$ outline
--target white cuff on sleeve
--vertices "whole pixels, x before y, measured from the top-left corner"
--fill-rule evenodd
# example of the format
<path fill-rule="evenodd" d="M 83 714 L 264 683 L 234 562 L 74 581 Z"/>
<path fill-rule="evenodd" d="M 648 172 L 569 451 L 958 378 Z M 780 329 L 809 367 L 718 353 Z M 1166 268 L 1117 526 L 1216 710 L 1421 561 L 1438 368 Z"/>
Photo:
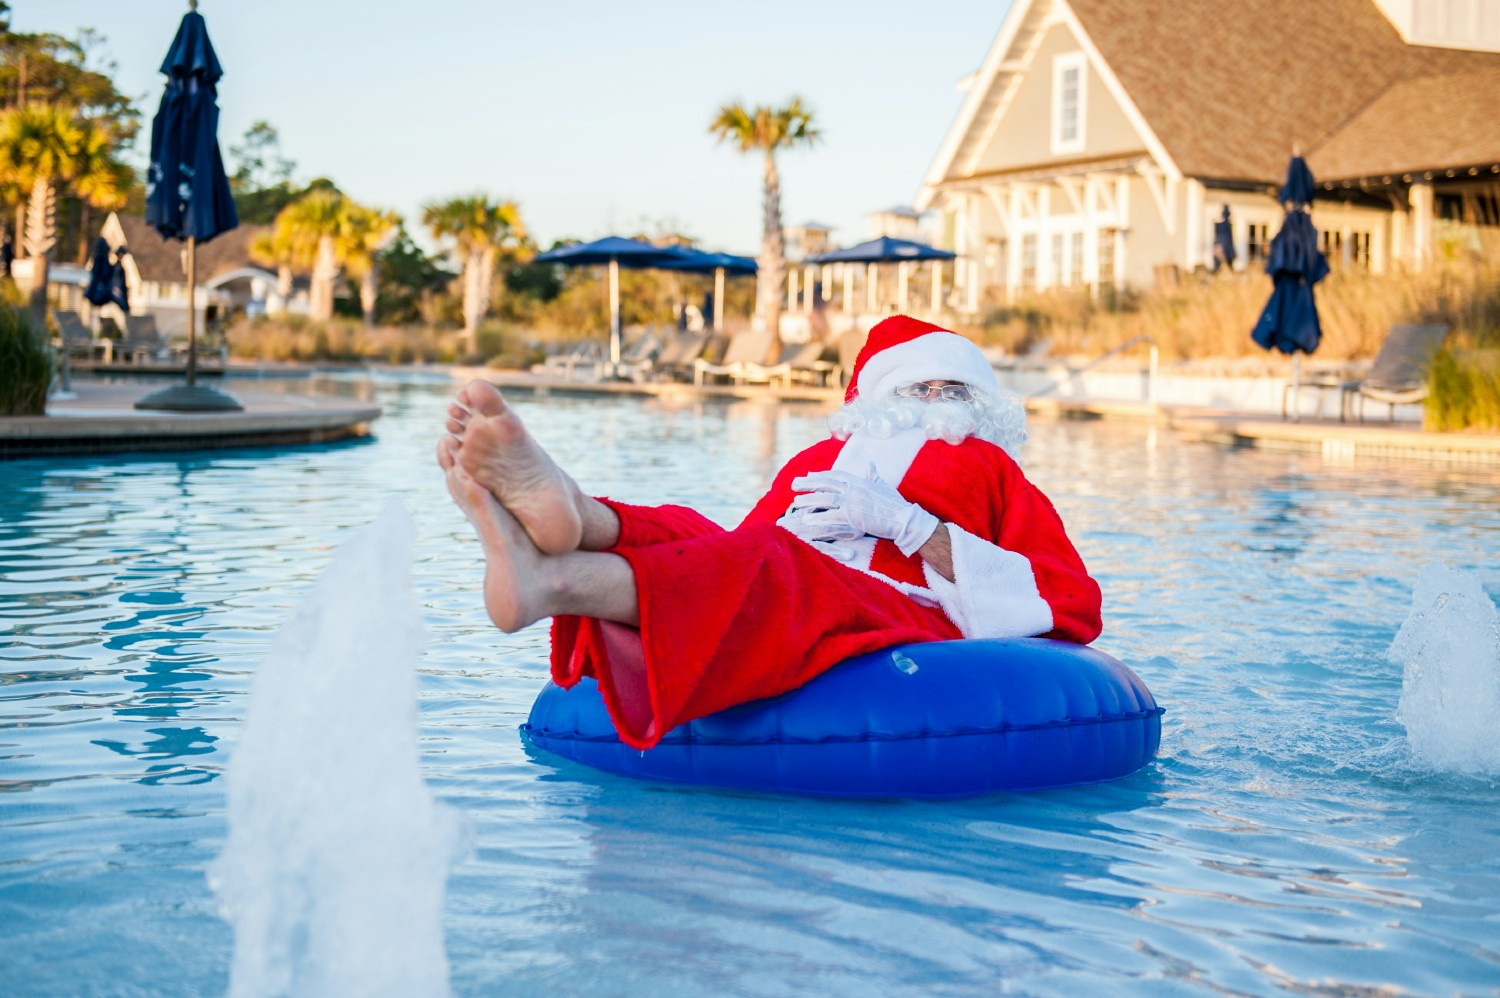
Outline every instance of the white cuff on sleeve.
<path fill-rule="evenodd" d="M 948 524 L 955 581 L 950 582 L 925 563 L 923 567 L 926 580 L 942 608 L 966 638 L 1002 638 L 1040 635 L 1053 630 L 1054 622 L 1051 607 L 1041 597 L 1030 562 L 1023 555 L 1000 547 L 966 532 L 952 523 Z"/>

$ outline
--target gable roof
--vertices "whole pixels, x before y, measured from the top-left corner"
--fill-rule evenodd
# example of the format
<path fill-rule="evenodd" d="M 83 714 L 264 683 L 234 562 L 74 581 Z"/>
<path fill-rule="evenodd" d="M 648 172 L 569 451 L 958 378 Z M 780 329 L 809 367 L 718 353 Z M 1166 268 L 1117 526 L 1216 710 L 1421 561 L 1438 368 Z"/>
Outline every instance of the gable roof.
<path fill-rule="evenodd" d="M 165 239 L 140 216 L 116 214 L 129 249 L 142 280 L 155 282 L 185 284 L 186 278 L 182 260 L 187 242 Z M 244 224 L 196 247 L 195 276 L 199 284 L 206 284 L 222 274 L 249 266 L 260 268 L 253 260 L 249 250 L 250 244 L 259 233 L 270 229 L 267 225 Z"/>
<path fill-rule="evenodd" d="M 1233 0 L 1131 0 L 1065 0 L 1184 174 L 1205 178 L 1279 182 L 1295 145 L 1309 152 L 1388 91 L 1418 77 L 1468 73 L 1500 68 L 1500 54 L 1408 45 L 1372 0 Z M 1404 118 L 1392 117 L 1407 105 L 1390 101 L 1368 119 L 1386 129 L 1385 142 L 1396 145 L 1428 128 L 1432 108 Z M 1481 129 L 1493 140 L 1500 137 L 1500 127 L 1492 120 Z"/>
<path fill-rule="evenodd" d="M 1294 148 L 1301 146 L 1319 179 L 1343 179 L 1390 172 L 1387 155 L 1407 146 L 1446 167 L 1500 161 L 1500 117 L 1484 114 L 1485 96 L 1495 92 L 1487 74 L 1500 70 L 1500 54 L 1409 45 L 1372 0 L 1015 0 L 928 177 L 917 203 L 924 206 L 932 188 L 946 178 L 989 116 L 1004 106 L 996 91 L 997 77 L 1023 69 L 1014 61 L 1037 30 L 1038 17 L 1053 4 L 1074 24 L 1083 48 L 1095 51 L 1107 83 L 1115 80 L 1154 155 L 1168 171 L 1204 179 L 1279 184 Z M 1461 119 L 1434 129 L 1435 107 L 1423 99 L 1438 100 L 1442 115 L 1459 106 Z M 1462 144 L 1444 140 L 1462 134 Z"/>

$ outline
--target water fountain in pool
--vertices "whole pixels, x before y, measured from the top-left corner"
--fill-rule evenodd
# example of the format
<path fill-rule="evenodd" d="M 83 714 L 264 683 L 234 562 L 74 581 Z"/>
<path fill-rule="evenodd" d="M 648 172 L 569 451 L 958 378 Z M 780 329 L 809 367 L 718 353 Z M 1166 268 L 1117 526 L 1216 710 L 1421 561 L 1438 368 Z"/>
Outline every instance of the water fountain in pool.
<path fill-rule="evenodd" d="M 1429 565 L 1421 571 L 1414 590 L 1412 611 L 1395 638 L 1389 654 L 1392 661 L 1403 666 L 1402 692 L 1397 717 L 1405 726 L 1413 756 L 1423 764 L 1439 770 L 1475 774 L 1500 775 L 1500 742 L 1495 739 L 1496 718 L 1500 716 L 1500 617 L 1477 576 L 1438 565 Z"/>
<path fill-rule="evenodd" d="M 461 835 L 456 813 L 436 803 L 418 771 L 415 664 L 425 639 L 410 576 L 415 531 L 408 513 L 393 499 L 374 522 L 337 550 L 309 600 L 289 619 L 256 675 L 243 734 L 228 770 L 228 843 L 210 870 L 210 880 L 235 931 L 229 994 L 357 994 L 428 995 L 448 993 L 448 967 L 440 921 L 448 870 Z"/>

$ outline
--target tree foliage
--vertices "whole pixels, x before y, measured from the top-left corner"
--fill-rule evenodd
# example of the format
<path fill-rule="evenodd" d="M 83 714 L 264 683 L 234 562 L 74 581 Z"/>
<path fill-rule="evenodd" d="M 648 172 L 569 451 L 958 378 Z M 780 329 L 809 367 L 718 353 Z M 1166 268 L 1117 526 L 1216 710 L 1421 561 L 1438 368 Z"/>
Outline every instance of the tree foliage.
<path fill-rule="evenodd" d="M 296 166 L 295 162 L 283 155 L 278 131 L 265 120 L 257 120 L 249 126 L 238 144 L 232 145 L 229 150 L 236 167 L 228 179 L 242 223 L 271 223 L 282 209 L 304 193 L 293 185 L 292 174 Z"/>
<path fill-rule="evenodd" d="M 786 272 L 784 235 L 782 227 L 780 181 L 775 157 L 779 150 L 815 143 L 822 135 L 813 122 L 813 112 L 795 95 L 783 107 L 761 105 L 750 108 L 738 101 L 722 106 L 710 122 L 709 131 L 722 143 L 732 143 L 742 155 L 760 151 L 764 157 L 762 200 L 763 214 L 762 248 L 758 258 L 759 277 L 757 310 L 773 336 L 768 361 L 774 361 L 779 349 L 779 323 L 784 297 L 782 288 Z"/>

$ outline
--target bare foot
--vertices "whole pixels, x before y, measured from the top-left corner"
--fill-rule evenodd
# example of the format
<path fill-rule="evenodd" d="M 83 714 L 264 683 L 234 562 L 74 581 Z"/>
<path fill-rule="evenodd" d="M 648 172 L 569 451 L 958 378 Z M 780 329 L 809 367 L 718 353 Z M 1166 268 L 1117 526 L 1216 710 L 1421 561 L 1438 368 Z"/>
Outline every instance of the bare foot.
<path fill-rule="evenodd" d="M 490 491 L 509 512 L 543 554 L 560 554 L 578 549 L 582 535 L 581 506 L 585 498 L 573 479 L 565 473 L 535 441 L 495 387 L 484 381 L 473 381 L 458 393 L 458 403 L 449 409 L 448 430 L 461 436 L 461 443 L 446 447 L 439 444 L 439 464 L 451 457 L 475 481 Z"/>
<path fill-rule="evenodd" d="M 486 559 L 484 591 L 486 608 L 494 624 L 506 633 L 513 633 L 550 614 L 544 605 L 545 589 L 540 583 L 545 556 L 538 550 L 516 519 L 499 503 L 494 495 L 457 465 L 452 463 L 447 469 L 446 478 L 450 494 L 474 526 L 482 545 Z"/>

